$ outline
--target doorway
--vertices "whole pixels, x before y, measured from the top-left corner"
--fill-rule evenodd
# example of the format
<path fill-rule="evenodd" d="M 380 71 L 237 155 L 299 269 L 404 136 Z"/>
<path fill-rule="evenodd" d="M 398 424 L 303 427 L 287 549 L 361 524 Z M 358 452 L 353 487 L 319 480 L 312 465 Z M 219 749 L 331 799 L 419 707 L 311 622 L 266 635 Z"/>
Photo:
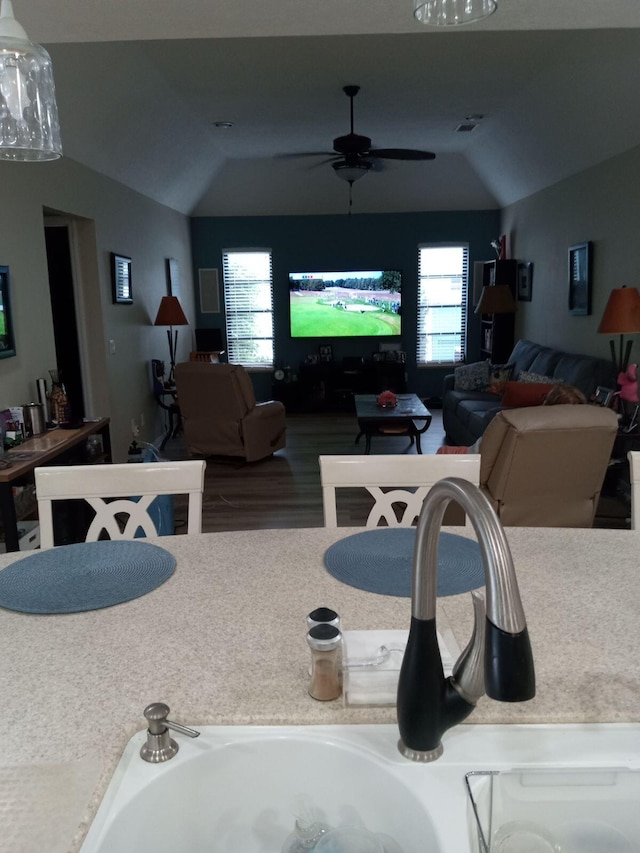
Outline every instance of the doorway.
<path fill-rule="evenodd" d="M 45 224 L 45 236 L 50 296 L 53 322 L 57 369 L 59 377 L 64 385 L 69 401 L 72 421 L 80 421 L 85 415 L 84 388 L 79 340 L 69 228 L 66 224 L 54 225 Z"/>

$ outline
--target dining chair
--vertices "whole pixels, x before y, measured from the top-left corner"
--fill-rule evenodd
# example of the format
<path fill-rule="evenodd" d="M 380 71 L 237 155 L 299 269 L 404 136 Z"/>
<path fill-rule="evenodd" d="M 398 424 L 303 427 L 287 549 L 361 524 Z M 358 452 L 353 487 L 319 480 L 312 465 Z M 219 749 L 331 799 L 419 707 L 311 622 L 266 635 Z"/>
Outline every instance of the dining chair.
<path fill-rule="evenodd" d="M 319 456 L 325 528 L 338 528 L 336 489 L 361 487 L 367 490 L 374 499 L 374 504 L 366 521 L 365 527 L 378 527 L 383 520 L 390 527 L 411 527 L 417 520 L 426 494 L 436 482 L 446 477 L 458 477 L 478 485 L 480 473 L 480 454 L 450 455 L 413 455 L 401 456 L 389 454 L 376 456 L 328 455 Z"/>
<path fill-rule="evenodd" d="M 635 529 L 640 530 L 640 451 L 629 451 L 627 455 L 629 462 L 629 470 L 631 490 L 631 529 Z"/>
<path fill-rule="evenodd" d="M 204 486 L 204 473 L 206 464 L 204 460 L 160 461 L 150 463 L 49 466 L 36 468 L 34 472 L 42 549 L 54 547 L 53 501 L 83 499 L 95 512 L 84 541 L 97 541 L 104 531 L 111 539 L 133 539 L 139 529 L 146 536 L 158 536 L 158 531 L 149 511 L 154 500 L 161 495 L 188 494 L 187 534 L 199 534 L 202 528 L 202 497 Z M 121 514 L 127 517 L 123 527 L 115 516 Z"/>

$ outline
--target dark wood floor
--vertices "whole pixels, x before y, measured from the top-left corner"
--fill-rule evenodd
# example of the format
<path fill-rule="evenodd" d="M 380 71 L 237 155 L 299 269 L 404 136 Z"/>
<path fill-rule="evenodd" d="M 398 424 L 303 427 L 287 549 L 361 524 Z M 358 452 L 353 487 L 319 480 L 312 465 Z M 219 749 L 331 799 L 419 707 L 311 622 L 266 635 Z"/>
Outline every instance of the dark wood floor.
<path fill-rule="evenodd" d="M 341 413 L 293 414 L 287 416 L 287 446 L 270 458 L 256 463 L 245 463 L 240 460 L 210 457 L 207 461 L 203 507 L 203 532 L 251 529 L 316 527 L 323 526 L 323 518 L 318 456 L 324 454 L 364 454 L 364 437 L 356 445 L 357 425 L 355 416 Z M 340 525 L 363 525 L 372 502 L 363 490 L 342 490 L 338 506 Z M 415 444 L 411 446 L 407 437 L 372 438 L 372 454 L 416 454 Z M 441 411 L 433 411 L 433 421 L 421 441 L 423 453 L 434 453 L 444 441 Z M 168 441 L 164 454 L 171 459 L 187 458 L 183 441 L 179 438 Z M 177 532 L 184 532 L 184 502 L 176 498 Z"/>
<path fill-rule="evenodd" d="M 322 454 L 364 454 L 364 438 L 356 445 L 357 424 L 354 415 L 341 413 L 321 414 L 291 414 L 287 416 L 287 447 L 270 458 L 256 463 L 245 463 L 240 459 L 211 458 L 207 460 L 203 506 L 203 532 L 253 529 L 318 527 L 323 525 L 323 518 L 318 456 Z M 340 526 L 363 526 L 373 502 L 364 490 L 339 490 L 338 507 L 338 522 Z M 604 489 L 594 524 L 595 527 L 626 528 L 630 526 L 628 500 L 620 499 L 615 489 Z M 407 437 L 372 438 L 372 454 L 416 454 L 416 447 L 410 445 Z M 432 454 L 445 442 L 441 410 L 434 410 L 430 428 L 422 437 L 422 449 L 424 454 Z M 182 438 L 169 440 L 165 448 L 165 456 L 174 459 L 188 458 Z M 186 501 L 176 496 L 176 533 L 186 532 Z M 449 520 L 454 523 L 456 516 L 450 515 Z"/>

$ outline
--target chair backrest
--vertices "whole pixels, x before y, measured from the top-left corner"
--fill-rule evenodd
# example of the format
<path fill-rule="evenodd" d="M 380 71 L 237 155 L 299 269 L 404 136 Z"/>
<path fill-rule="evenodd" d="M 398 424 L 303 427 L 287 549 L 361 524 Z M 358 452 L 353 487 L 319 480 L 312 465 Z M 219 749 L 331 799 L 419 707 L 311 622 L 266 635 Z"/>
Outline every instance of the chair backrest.
<path fill-rule="evenodd" d="M 60 500 L 84 499 L 96 512 L 86 536 L 86 541 L 97 541 L 104 530 L 111 539 L 132 539 L 140 528 L 146 536 L 157 536 L 156 527 L 148 511 L 153 500 L 160 495 L 188 494 L 187 534 L 200 533 L 202 528 L 202 497 L 206 462 L 199 460 L 183 461 L 161 461 L 150 463 L 108 464 L 69 466 L 48 466 L 35 468 L 34 475 L 40 527 L 41 549 L 54 547 L 52 502 Z M 115 514 L 126 514 L 128 518 L 122 531 Z M 105 498 L 117 499 L 106 502 Z"/>
<path fill-rule="evenodd" d="M 212 417 L 237 422 L 256 406 L 255 392 L 249 375 L 242 366 L 222 363 L 218 364 L 199 362 L 184 362 L 176 365 L 175 373 L 177 390 L 183 416 L 187 419 L 211 421 Z"/>
<path fill-rule="evenodd" d="M 446 477 L 455 476 L 479 485 L 480 459 L 479 454 L 453 455 L 421 455 L 334 456 L 323 455 L 319 457 L 325 527 L 338 528 L 337 515 L 336 488 L 364 487 L 374 499 L 375 503 L 366 521 L 366 527 L 377 527 L 382 520 L 390 527 L 410 527 L 417 521 L 424 498 L 434 483 Z M 393 507 L 404 508 L 399 517 Z"/>
<path fill-rule="evenodd" d="M 618 426 L 617 416 L 611 409 L 591 405 L 555 405 L 503 410 L 491 421 L 482 438 L 480 483 L 504 525 L 576 527 L 590 527 L 593 522 L 602 485 L 609 462 Z"/>
<path fill-rule="evenodd" d="M 640 451 L 630 451 L 627 455 L 629 460 L 631 493 L 631 529 L 640 529 Z"/>

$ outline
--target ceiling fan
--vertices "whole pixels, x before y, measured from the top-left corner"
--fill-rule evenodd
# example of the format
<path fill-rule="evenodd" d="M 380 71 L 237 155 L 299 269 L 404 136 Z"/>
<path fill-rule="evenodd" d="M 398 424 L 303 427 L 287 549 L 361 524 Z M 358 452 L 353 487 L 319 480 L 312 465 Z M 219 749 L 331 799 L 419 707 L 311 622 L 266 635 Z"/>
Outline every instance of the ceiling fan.
<path fill-rule="evenodd" d="M 433 160 L 435 156 L 433 152 L 402 148 L 387 148 L 373 149 L 370 137 L 354 133 L 354 98 L 360 90 L 360 86 L 354 85 L 343 86 L 344 92 L 350 100 L 350 132 L 333 140 L 333 152 L 315 152 L 315 155 L 328 153 L 334 170 L 338 176 L 345 180 L 351 185 L 374 167 L 378 159 L 389 159 L 411 161 Z"/>

